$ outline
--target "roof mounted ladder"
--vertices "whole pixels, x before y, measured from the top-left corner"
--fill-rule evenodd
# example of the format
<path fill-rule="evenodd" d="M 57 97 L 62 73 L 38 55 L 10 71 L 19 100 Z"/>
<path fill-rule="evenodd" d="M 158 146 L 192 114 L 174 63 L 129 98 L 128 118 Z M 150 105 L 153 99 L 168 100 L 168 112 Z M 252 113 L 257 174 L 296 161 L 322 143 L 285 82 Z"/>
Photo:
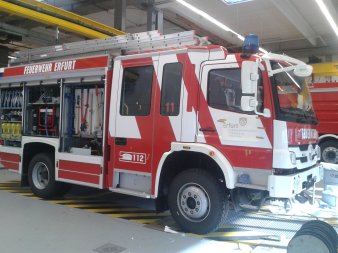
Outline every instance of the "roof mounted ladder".
<path fill-rule="evenodd" d="M 66 58 L 70 56 L 88 56 L 100 53 L 116 55 L 136 53 L 161 49 L 176 48 L 192 45 L 196 45 L 204 41 L 199 40 L 195 35 L 194 31 L 188 31 L 166 35 L 162 35 L 157 31 L 152 31 L 148 32 L 138 33 L 107 38 L 68 43 L 63 44 L 21 51 L 14 54 L 15 58 L 10 61 L 10 65 L 12 66 L 37 62 L 45 61 L 57 58 Z"/>

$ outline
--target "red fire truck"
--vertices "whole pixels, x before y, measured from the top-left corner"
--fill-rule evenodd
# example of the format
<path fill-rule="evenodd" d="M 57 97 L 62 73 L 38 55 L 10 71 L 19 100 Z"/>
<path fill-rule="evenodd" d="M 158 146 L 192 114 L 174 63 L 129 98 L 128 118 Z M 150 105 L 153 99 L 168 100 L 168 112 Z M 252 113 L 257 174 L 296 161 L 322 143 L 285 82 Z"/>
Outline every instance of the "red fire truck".
<path fill-rule="evenodd" d="M 254 43 L 245 44 L 243 54 L 231 54 L 222 46 L 201 44 L 192 31 L 162 36 L 155 31 L 103 39 L 77 42 L 19 52 L 4 71 L 0 80 L 1 100 L 1 133 L 0 162 L 1 166 L 21 174 L 23 182 L 27 180 L 33 192 L 41 198 L 51 198 L 65 193 L 69 184 L 83 185 L 146 198 L 156 199 L 159 208 L 168 205 L 175 220 L 186 232 L 207 233 L 224 224 L 229 208 L 229 198 L 238 206 L 250 204 L 258 207 L 267 198 L 292 198 L 312 186 L 320 179 L 319 149 L 317 143 L 316 118 L 309 97 L 309 90 L 303 79 L 311 73 L 311 69 L 301 61 L 282 55 L 257 53 L 258 45 Z"/>
<path fill-rule="evenodd" d="M 319 122 L 317 126 L 317 130 L 319 134 L 319 145 L 321 149 L 321 157 L 324 162 L 333 163 L 338 163 L 338 92 L 338 62 L 334 62 L 332 63 L 325 63 L 313 64 L 314 69 L 313 78 L 310 88 L 314 108 Z"/>

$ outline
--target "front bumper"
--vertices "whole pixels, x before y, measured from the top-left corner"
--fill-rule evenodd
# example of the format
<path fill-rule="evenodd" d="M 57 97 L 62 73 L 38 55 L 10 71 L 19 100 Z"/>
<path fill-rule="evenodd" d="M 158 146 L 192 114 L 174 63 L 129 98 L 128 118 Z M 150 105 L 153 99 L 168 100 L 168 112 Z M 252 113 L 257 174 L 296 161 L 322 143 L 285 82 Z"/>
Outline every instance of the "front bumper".
<path fill-rule="evenodd" d="M 270 175 L 268 179 L 268 189 L 270 197 L 281 198 L 290 198 L 313 186 L 317 182 L 321 181 L 323 178 L 323 164 L 318 164 L 310 169 L 296 174 L 286 175 Z"/>

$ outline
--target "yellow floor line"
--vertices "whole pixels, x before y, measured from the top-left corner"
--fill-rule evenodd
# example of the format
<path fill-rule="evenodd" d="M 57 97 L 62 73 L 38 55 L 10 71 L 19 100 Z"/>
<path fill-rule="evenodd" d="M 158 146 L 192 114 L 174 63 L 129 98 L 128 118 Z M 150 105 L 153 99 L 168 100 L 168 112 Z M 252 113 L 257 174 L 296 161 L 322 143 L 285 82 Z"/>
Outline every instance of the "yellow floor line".
<path fill-rule="evenodd" d="M 267 236 L 267 234 L 262 233 L 260 234 L 259 232 L 255 231 L 235 231 L 231 232 L 217 232 L 206 235 L 206 237 L 236 237 L 253 236 Z"/>
<path fill-rule="evenodd" d="M 31 190 L 6 190 L 6 192 L 15 193 L 32 193 Z"/>
<path fill-rule="evenodd" d="M 32 193 L 16 193 L 17 195 L 29 197 L 34 197 L 36 196 Z"/>
<path fill-rule="evenodd" d="M 98 198 L 106 195 L 110 195 L 114 193 L 111 192 L 99 192 L 101 193 L 96 193 L 90 194 L 86 196 L 77 196 L 78 199 L 87 200 L 85 199 L 92 198 Z"/>
<path fill-rule="evenodd" d="M 9 181 L 5 182 L 0 182 L 0 185 L 5 184 L 20 184 L 20 181 Z"/>
<path fill-rule="evenodd" d="M 0 190 L 8 191 L 9 190 L 21 190 L 19 189 L 24 190 L 30 190 L 30 188 L 26 187 L 19 187 L 21 186 L 13 187 L 8 186 L 4 187 L 0 187 Z"/>
<path fill-rule="evenodd" d="M 93 208 L 95 209 L 88 208 L 90 209 L 84 208 L 86 209 L 82 209 L 90 212 L 98 213 L 96 212 L 107 212 L 122 211 L 126 212 L 126 211 L 130 212 L 128 211 L 142 211 L 147 209 L 135 208 L 107 208 L 97 209 Z"/>
<path fill-rule="evenodd" d="M 24 187 L 16 184 L 14 185 L 0 185 L 0 189 L 4 189 L 17 188 L 26 188 Z"/>
<path fill-rule="evenodd" d="M 142 224 L 149 224 L 154 223 L 160 220 L 158 219 L 129 219 L 131 220 L 127 220 L 129 221 Z"/>
<path fill-rule="evenodd" d="M 329 220 L 327 219 L 324 221 L 332 225 L 337 225 L 338 223 L 338 221 L 336 220 Z"/>
<path fill-rule="evenodd" d="M 120 214 L 107 214 L 107 216 L 118 218 L 122 218 L 135 217 L 153 217 L 151 216 L 160 217 L 164 217 L 168 216 L 167 214 L 163 214 L 149 213 L 124 213 Z"/>
<path fill-rule="evenodd" d="M 82 204 L 66 204 L 64 205 L 69 207 L 76 208 L 87 208 L 88 206 L 89 210 L 91 208 L 106 207 L 110 207 L 119 206 L 121 205 L 114 203 L 84 203 L 86 204 L 80 203 Z"/>
<path fill-rule="evenodd" d="M 93 203 L 94 204 L 95 202 L 99 202 L 99 200 L 92 200 L 76 199 L 60 199 L 62 200 L 58 199 L 60 200 L 46 200 L 47 202 L 57 204 L 58 204 L 77 203 L 75 202 L 83 203 L 80 205 L 84 205 L 83 202 L 87 202 L 89 204 Z"/>
<path fill-rule="evenodd" d="M 35 199 L 42 200 L 42 199 L 36 196 L 32 196 L 29 198 Z"/>

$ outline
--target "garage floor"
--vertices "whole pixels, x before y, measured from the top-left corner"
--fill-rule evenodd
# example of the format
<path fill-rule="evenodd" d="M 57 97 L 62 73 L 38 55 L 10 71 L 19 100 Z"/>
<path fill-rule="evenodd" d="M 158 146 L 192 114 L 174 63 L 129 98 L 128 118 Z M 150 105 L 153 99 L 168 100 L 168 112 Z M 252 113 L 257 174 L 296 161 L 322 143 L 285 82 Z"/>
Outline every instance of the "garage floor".
<path fill-rule="evenodd" d="M 314 205 L 294 203 L 293 208 L 287 213 L 279 202 L 265 206 L 260 212 L 237 212 L 231 210 L 228 219 L 227 226 L 221 228 L 214 233 L 201 236 L 190 234 L 181 233 L 172 219 L 169 212 L 156 213 L 153 208 L 153 201 L 125 196 L 83 187 L 74 187 L 64 198 L 55 200 L 42 200 L 34 196 L 28 187 L 20 187 L 17 175 L 5 170 L 0 170 L 0 229 L 0 252 L 32 252 L 36 253 L 45 252 L 89 252 L 108 253 L 131 252 L 253 252 L 286 252 L 287 243 L 306 220 L 320 218 L 333 225 L 338 231 L 338 213 L 325 205 L 319 206 L 320 202 Z"/>

